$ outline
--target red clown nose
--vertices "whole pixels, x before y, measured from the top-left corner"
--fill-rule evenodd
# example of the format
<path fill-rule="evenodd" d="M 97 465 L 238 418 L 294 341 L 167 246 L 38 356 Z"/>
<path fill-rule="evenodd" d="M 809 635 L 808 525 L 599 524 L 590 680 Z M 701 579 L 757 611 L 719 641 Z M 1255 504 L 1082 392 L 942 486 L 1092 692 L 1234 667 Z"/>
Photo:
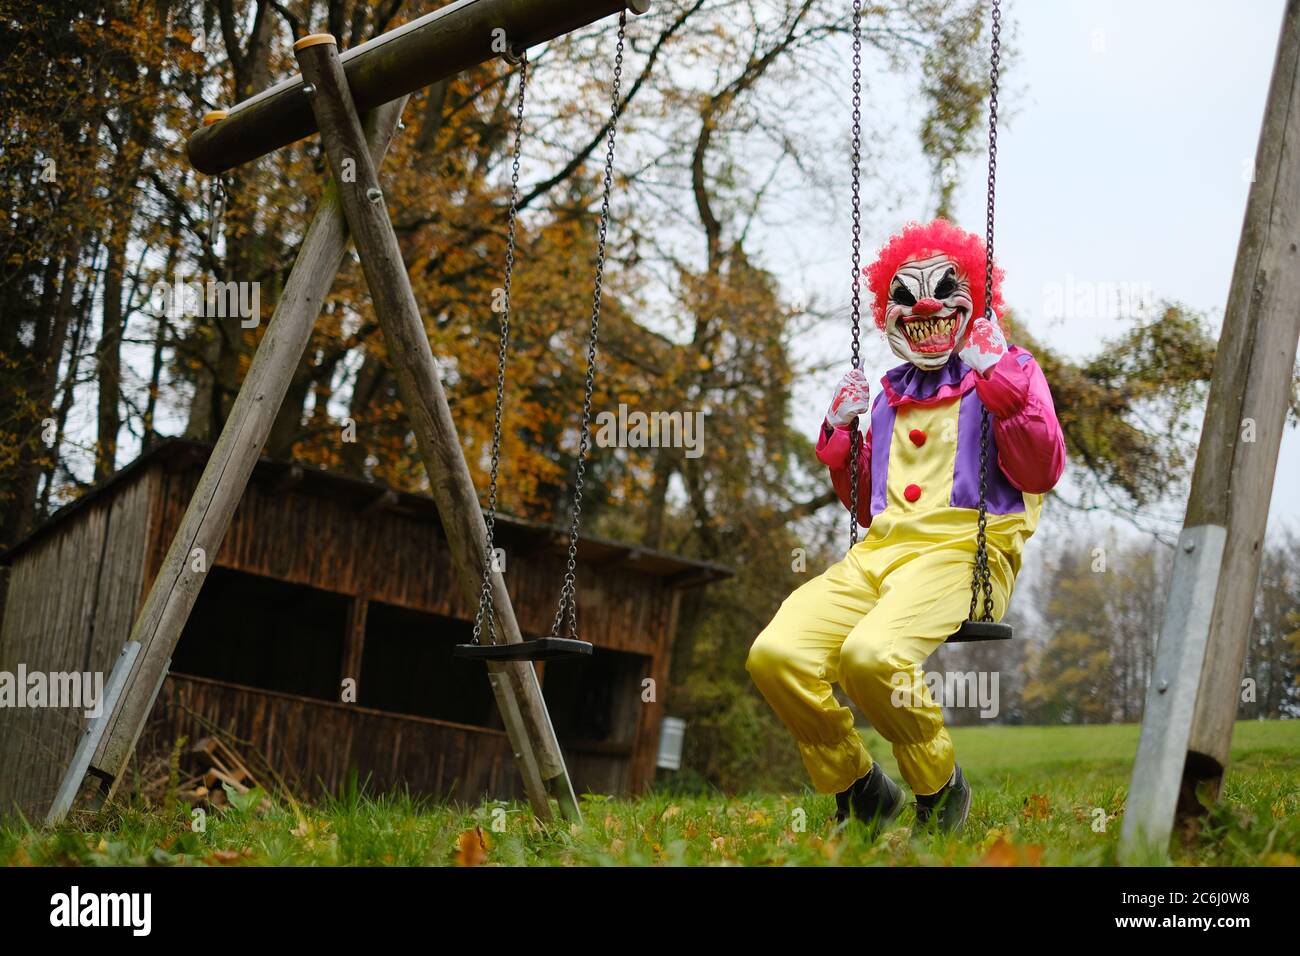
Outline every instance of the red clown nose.
<path fill-rule="evenodd" d="M 924 317 L 938 313 L 943 307 L 942 303 L 936 299 L 927 297 L 916 302 L 912 309 L 912 314 Z"/>

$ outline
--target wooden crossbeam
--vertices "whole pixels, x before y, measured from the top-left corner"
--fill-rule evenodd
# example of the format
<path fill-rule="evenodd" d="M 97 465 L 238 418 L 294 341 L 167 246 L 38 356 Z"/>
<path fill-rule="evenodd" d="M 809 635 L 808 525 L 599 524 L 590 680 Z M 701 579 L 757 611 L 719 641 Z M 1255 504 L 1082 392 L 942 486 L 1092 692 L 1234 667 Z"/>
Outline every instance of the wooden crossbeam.
<path fill-rule="evenodd" d="M 642 14 L 651 7 L 647 0 L 458 0 L 347 51 L 341 57 L 353 102 L 361 113 L 505 54 L 541 43 L 626 9 Z M 186 146 L 191 163 L 200 172 L 214 174 L 239 166 L 318 131 L 304 91 L 304 78 L 294 76 L 230 108 L 221 119 L 195 132 Z"/>

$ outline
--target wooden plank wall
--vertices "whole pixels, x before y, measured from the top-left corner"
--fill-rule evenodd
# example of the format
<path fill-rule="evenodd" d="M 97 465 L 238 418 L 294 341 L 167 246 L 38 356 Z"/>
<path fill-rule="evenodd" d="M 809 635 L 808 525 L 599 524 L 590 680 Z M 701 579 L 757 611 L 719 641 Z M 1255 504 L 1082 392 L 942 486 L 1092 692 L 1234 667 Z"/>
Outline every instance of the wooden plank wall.
<path fill-rule="evenodd" d="M 500 731 L 316 700 L 183 675 L 170 675 L 165 682 L 141 747 L 170 749 L 176 738 L 184 734 L 191 743 L 219 727 L 249 749 L 255 748 L 298 792 L 317 796 L 340 789 L 352 771 L 375 792 L 407 787 L 412 793 L 476 804 L 483 799 L 518 799 L 521 794 L 507 736 Z M 571 761 L 576 787 L 614 793 L 625 780 L 627 762 L 599 754 L 579 754 Z"/>
<path fill-rule="evenodd" d="M 298 493 L 276 493 L 255 481 L 242 499 L 216 563 L 226 567 L 445 616 L 473 619 L 458 588 L 453 586 L 450 554 L 437 523 L 383 510 L 364 512 L 333 499 Z M 670 639 L 674 589 L 660 578 L 632 570 L 580 561 L 578 610 L 582 638 L 608 648 L 653 655 Z M 549 634 L 563 573 L 564 555 L 550 550 L 515 551 L 507 543 L 507 582 L 521 628 L 526 635 Z M 163 509 L 150 567 L 157 568 L 196 484 L 197 472 L 164 473 Z"/>
<path fill-rule="evenodd" d="M 0 670 L 15 674 L 21 662 L 31 671 L 99 671 L 106 678 L 130 631 L 144 588 L 144 555 L 149 535 L 151 495 L 157 484 L 157 474 L 147 471 L 132 478 L 112 496 L 94 503 L 21 555 L 12 567 L 0 636 Z M 86 723 L 81 710 L 56 709 L 0 708 L 0 814 L 18 808 L 30 818 L 42 818 Z"/>
<path fill-rule="evenodd" d="M 399 512 L 359 509 L 338 500 L 293 491 L 277 493 L 270 485 L 253 480 L 240 503 L 216 565 L 439 615 L 473 619 L 454 580 L 450 554 L 438 524 Z M 578 608 L 581 637 L 599 647 L 647 655 L 658 687 L 657 701 L 638 704 L 628 712 L 632 724 L 621 737 L 633 740 L 631 755 L 584 754 L 565 748 L 574 781 L 587 780 L 595 792 L 622 793 L 641 791 L 652 783 L 669 668 L 669 651 L 675 631 L 681 592 L 661 578 L 626 568 L 579 560 Z M 565 557 L 507 526 L 498 535 L 507 553 L 507 583 L 522 630 L 527 637 L 550 633 Z M 159 521 L 149 565 L 157 569 L 198 479 L 197 470 L 162 471 Z"/>
<path fill-rule="evenodd" d="M 652 672 L 649 676 L 655 681 L 655 701 L 640 704 L 635 734 L 635 742 L 628 773 L 628 792 L 638 793 L 647 789 L 654 783 L 661 727 L 665 711 L 671 665 L 672 639 L 675 634 L 679 617 L 682 592 L 674 589 L 668 601 L 668 623 L 666 635 L 651 662 Z"/>

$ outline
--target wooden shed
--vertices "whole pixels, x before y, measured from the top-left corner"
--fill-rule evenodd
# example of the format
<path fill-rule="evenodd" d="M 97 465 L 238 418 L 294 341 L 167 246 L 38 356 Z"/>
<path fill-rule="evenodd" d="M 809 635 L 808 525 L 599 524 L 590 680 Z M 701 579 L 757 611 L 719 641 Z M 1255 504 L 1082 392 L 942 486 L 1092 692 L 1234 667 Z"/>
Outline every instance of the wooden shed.
<path fill-rule="evenodd" d="M 336 789 L 354 773 L 376 791 L 405 786 L 415 793 L 467 800 L 519 796 L 518 778 L 483 665 L 452 658 L 451 647 L 470 638 L 474 611 L 462 599 L 435 507 L 427 497 L 296 465 L 263 460 L 259 463 L 178 645 L 142 741 L 194 740 L 215 725 L 254 747 L 288 780 L 313 794 Z M 0 673 L 109 672 L 128 635 L 210 452 L 208 445 L 170 439 L 61 511 L 4 555 Z M 725 568 L 611 541 L 585 538 L 579 547 L 579 617 L 583 638 L 597 645 L 589 660 L 538 665 L 543 691 L 576 790 L 619 794 L 639 791 L 653 780 L 665 681 L 682 591 L 728 575 Z M 0 813 L 17 806 L 33 818 L 44 814 L 86 722 L 80 710 L 0 706 Z M 554 615 L 568 538 L 555 528 L 499 517 L 497 542 L 506 551 L 506 579 L 524 636 L 548 634 Z M 342 688 L 348 677 L 356 682 L 356 702 L 344 702 Z"/>

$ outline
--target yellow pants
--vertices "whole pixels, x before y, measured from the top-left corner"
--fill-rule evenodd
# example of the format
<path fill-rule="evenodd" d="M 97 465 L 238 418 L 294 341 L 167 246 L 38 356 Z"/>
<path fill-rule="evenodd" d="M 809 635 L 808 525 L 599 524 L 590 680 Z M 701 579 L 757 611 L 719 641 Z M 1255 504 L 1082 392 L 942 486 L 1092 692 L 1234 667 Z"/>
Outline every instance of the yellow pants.
<path fill-rule="evenodd" d="M 957 629 L 969 613 L 973 550 L 968 542 L 897 542 L 886 545 L 868 536 L 835 565 L 791 593 L 751 647 L 746 666 L 758 688 L 796 739 L 805 765 L 818 792 L 839 793 L 870 770 L 873 762 L 854 726 L 853 713 L 834 698 L 831 685 L 837 681 L 869 722 L 891 745 L 902 775 L 915 794 L 934 794 L 948 782 L 954 767 L 954 749 L 938 706 L 923 683 L 921 664 Z M 995 618 L 1004 613 L 1015 573 L 1005 557 L 989 547 Z"/>

